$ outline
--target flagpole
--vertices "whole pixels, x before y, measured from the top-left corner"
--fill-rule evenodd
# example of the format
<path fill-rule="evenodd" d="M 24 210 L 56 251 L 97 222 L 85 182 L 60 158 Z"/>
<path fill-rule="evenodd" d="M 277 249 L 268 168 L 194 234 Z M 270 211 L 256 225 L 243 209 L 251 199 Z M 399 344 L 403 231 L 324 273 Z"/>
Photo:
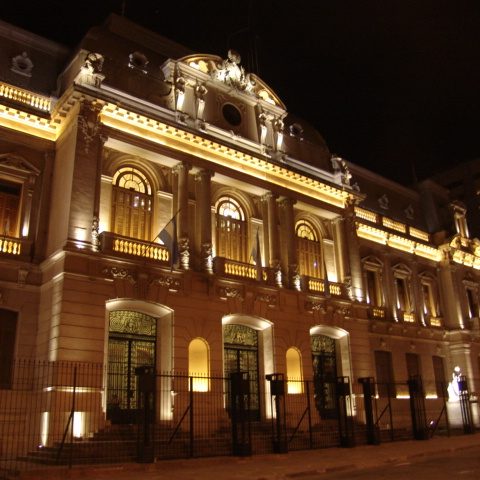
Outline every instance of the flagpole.
<path fill-rule="evenodd" d="M 159 238 L 159 237 L 161 233 L 173 220 L 178 214 L 180 212 L 181 208 L 182 207 L 180 207 L 175 214 L 170 219 L 159 231 L 157 235 L 151 240 L 147 246 L 146 252 L 145 253 L 147 254 L 148 252 L 155 242 L 156 239 Z M 146 254 L 145 257 L 145 262 L 147 257 L 147 255 Z"/>

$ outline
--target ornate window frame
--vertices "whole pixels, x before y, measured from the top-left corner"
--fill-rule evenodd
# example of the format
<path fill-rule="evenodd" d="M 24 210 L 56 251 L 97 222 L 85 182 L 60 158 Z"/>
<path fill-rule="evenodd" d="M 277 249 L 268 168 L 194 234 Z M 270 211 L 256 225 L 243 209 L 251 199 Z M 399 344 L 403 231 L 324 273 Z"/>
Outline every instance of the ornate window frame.
<path fill-rule="evenodd" d="M 438 286 L 437 280 L 433 274 L 429 272 L 423 272 L 419 274 L 419 280 L 421 293 L 422 311 L 422 322 L 424 325 L 437 326 L 441 326 L 442 322 L 441 316 L 440 301 Z"/>
<path fill-rule="evenodd" d="M 404 264 L 400 263 L 392 267 L 395 297 L 395 311 L 397 320 L 403 320 L 404 322 L 411 323 L 415 322 L 415 309 L 412 282 L 412 271 Z"/>

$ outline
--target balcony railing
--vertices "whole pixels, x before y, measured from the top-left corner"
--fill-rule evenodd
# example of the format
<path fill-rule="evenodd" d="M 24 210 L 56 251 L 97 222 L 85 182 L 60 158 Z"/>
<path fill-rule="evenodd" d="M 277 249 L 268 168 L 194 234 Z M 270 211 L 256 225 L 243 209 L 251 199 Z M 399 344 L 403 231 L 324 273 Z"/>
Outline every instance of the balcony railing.
<path fill-rule="evenodd" d="M 386 318 L 386 311 L 384 307 L 371 306 L 369 312 L 369 316 L 371 319 L 378 320 L 385 320 Z"/>
<path fill-rule="evenodd" d="M 102 252 L 107 253 L 121 254 L 128 256 L 139 257 L 168 264 L 170 257 L 170 251 L 164 246 L 154 243 L 122 236 L 109 232 L 103 232 L 100 234 L 101 248 Z"/>
<path fill-rule="evenodd" d="M 327 281 L 321 278 L 303 276 L 302 280 L 302 290 L 314 293 L 321 293 L 325 294 L 328 285 L 328 293 L 330 296 L 343 297 L 346 293 L 344 286 L 342 283 Z"/>
<path fill-rule="evenodd" d="M 222 274 L 235 277 L 253 280 L 263 280 L 263 269 L 251 264 L 228 259 L 223 257 L 215 257 L 213 265 L 214 272 L 218 274 Z"/>
<path fill-rule="evenodd" d="M 31 250 L 32 242 L 28 240 L 11 237 L 4 236 L 0 238 L 0 256 L 8 256 L 17 257 L 23 260 L 30 255 Z"/>

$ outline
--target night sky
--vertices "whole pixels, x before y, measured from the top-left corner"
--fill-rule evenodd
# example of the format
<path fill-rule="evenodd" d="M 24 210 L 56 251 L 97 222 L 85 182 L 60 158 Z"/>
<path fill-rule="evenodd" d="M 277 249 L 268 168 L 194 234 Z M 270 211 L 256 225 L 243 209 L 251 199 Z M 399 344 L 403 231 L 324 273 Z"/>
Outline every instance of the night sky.
<path fill-rule="evenodd" d="M 480 0 L 350 0 L 287 0 L 206 1 L 102 0 L 41 0 L 29 1 L 4 2 L 0 11 L 0 19 L 73 47 L 77 44 L 90 26 L 101 24 L 110 12 L 121 14 L 142 25 L 199 52 L 217 54 L 225 58 L 228 49 L 233 48 L 241 54 L 245 69 L 258 74 L 283 100 L 288 110 L 311 123 L 323 136 L 332 152 L 401 183 L 410 184 L 454 164 L 480 157 Z"/>

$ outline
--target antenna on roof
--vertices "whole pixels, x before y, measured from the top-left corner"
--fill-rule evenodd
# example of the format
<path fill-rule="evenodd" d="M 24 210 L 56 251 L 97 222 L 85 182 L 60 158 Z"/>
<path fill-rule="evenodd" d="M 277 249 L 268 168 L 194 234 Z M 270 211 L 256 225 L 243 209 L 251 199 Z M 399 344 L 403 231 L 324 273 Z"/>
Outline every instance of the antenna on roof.
<path fill-rule="evenodd" d="M 259 69 L 257 41 L 259 37 L 256 32 L 255 18 L 255 11 L 253 8 L 253 2 L 250 0 L 248 10 L 248 25 L 230 34 L 227 40 L 227 49 L 231 49 L 231 39 L 241 34 L 243 34 L 239 41 L 243 43 L 244 49 L 246 50 L 246 54 L 242 55 L 246 60 L 245 65 L 246 71 L 259 75 Z M 235 50 L 242 52 L 242 49 L 236 46 Z"/>

